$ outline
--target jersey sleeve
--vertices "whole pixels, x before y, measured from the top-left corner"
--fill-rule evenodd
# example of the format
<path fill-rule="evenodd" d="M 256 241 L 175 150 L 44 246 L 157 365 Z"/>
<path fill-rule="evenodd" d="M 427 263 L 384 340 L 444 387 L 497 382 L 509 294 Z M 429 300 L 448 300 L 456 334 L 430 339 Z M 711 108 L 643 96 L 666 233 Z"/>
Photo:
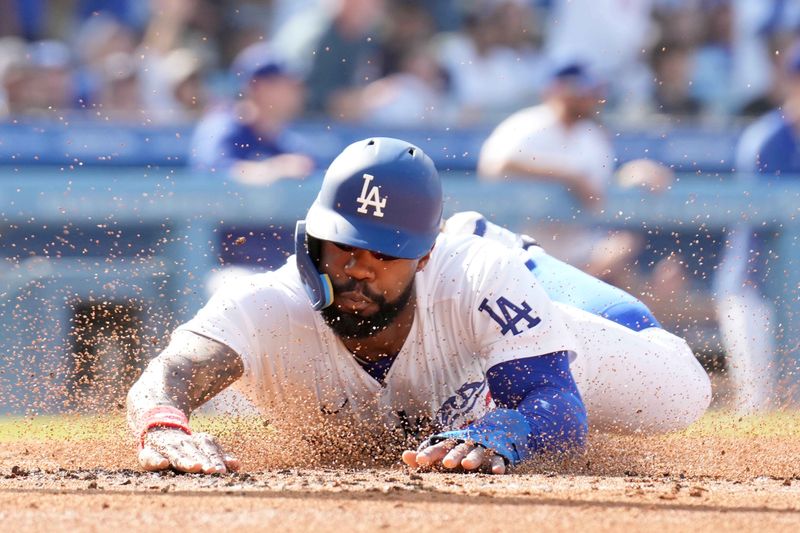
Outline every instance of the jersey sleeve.
<path fill-rule="evenodd" d="M 469 307 L 467 311 L 476 350 L 485 358 L 486 368 L 511 360 L 526 358 L 557 352 L 575 352 L 576 341 L 566 326 L 563 315 L 551 301 L 530 270 L 530 259 L 522 249 L 509 249 L 496 243 L 479 240 L 465 261 L 465 286 L 463 290 L 468 296 L 463 303 Z"/>
<path fill-rule="evenodd" d="M 199 334 L 228 346 L 241 357 L 245 368 L 245 377 L 256 378 L 261 371 L 263 354 L 272 353 L 278 349 L 284 332 L 288 329 L 288 310 L 279 289 L 269 286 L 263 286 L 253 280 L 265 275 L 256 275 L 237 282 L 233 288 L 224 288 L 217 292 L 199 312 L 192 319 L 180 326 L 177 330 L 186 330 Z"/>
<path fill-rule="evenodd" d="M 588 428 L 586 409 L 569 368 L 569 359 L 567 353 L 561 352 L 502 363 L 491 368 L 487 375 L 492 397 L 498 407 L 465 428 L 434 435 L 428 442 L 432 444 L 446 438 L 450 438 L 463 441 L 470 440 L 493 450 L 514 465 L 539 452 L 566 452 L 582 449 L 585 445 Z"/>

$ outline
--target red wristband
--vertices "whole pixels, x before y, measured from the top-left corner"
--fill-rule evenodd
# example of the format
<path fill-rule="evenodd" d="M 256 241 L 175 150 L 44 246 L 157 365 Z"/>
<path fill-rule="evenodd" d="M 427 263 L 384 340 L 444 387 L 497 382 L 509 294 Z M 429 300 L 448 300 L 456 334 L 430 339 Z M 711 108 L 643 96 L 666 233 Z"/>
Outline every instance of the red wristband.
<path fill-rule="evenodd" d="M 156 427 L 165 427 L 179 429 L 190 435 L 192 434 L 187 416 L 180 410 L 171 406 L 156 406 L 147 411 L 142 417 L 139 434 L 140 440 L 140 447 L 143 447 L 145 437 L 149 429 Z"/>

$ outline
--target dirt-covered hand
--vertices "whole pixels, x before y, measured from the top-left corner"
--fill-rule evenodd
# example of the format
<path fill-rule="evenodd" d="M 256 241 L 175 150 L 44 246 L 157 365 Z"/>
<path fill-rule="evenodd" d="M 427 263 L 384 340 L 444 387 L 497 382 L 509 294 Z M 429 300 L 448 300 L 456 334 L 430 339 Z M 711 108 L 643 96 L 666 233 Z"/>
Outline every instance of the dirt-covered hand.
<path fill-rule="evenodd" d="M 213 436 L 206 433 L 199 433 L 189 434 L 179 429 L 163 427 L 154 427 L 149 430 L 144 438 L 142 447 L 139 453 L 139 462 L 143 469 L 150 471 L 164 470 L 170 467 L 181 472 L 212 474 L 238 470 L 240 463 L 235 457 L 225 452 Z"/>
<path fill-rule="evenodd" d="M 454 440 L 448 439 L 416 451 L 408 450 L 403 452 L 402 459 L 405 464 L 413 468 L 435 467 L 440 465 L 449 470 L 460 468 L 466 471 L 474 471 L 481 470 L 494 474 L 506 474 L 506 466 L 503 457 L 484 447 L 470 442 L 463 442 L 459 443 Z"/>

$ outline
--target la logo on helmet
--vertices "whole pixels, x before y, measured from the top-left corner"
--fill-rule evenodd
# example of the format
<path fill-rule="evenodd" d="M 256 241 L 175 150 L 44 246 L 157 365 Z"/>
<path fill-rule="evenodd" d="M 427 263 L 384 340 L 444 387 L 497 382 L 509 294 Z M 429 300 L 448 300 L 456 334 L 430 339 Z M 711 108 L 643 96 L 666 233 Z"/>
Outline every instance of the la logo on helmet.
<path fill-rule="evenodd" d="M 374 210 L 372 213 L 373 216 L 382 218 L 384 214 L 382 210 L 386 205 L 386 198 L 380 198 L 379 187 L 376 185 L 370 188 L 370 184 L 375 177 L 366 173 L 363 175 L 364 181 L 360 197 L 356 199 L 360 206 L 357 210 L 359 213 L 366 214 L 368 213 L 368 206 L 372 206 Z"/>

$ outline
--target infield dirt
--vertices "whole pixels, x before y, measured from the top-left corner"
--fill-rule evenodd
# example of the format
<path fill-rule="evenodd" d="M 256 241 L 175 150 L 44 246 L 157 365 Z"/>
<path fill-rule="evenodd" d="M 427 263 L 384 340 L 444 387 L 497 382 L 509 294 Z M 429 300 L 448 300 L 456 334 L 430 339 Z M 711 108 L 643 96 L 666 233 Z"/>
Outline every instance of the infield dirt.
<path fill-rule="evenodd" d="M 628 437 L 592 435 L 586 455 L 547 464 L 533 464 L 506 476 L 410 471 L 393 459 L 363 461 L 330 453 L 309 458 L 303 446 L 296 447 L 267 429 L 224 431 L 221 440 L 243 460 L 241 473 L 213 476 L 140 472 L 136 466 L 134 442 L 115 427 L 70 434 L 30 432 L 0 444 L 0 522 L 10 531 L 103 531 L 129 529 L 156 531 L 196 530 L 343 531 L 630 531 L 800 531 L 800 439 L 797 432 L 798 416 L 762 421 L 710 416 L 688 432 L 657 437 Z"/>

